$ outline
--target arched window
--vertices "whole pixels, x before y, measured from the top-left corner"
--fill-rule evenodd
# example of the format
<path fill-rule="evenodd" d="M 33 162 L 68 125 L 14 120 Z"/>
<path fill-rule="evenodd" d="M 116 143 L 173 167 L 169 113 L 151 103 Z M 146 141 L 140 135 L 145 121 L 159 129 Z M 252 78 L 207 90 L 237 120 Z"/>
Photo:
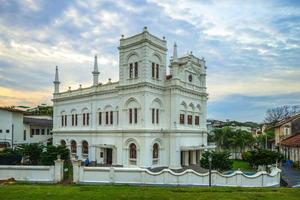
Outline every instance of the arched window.
<path fill-rule="evenodd" d="M 156 142 L 153 146 L 153 159 L 158 159 L 159 157 L 159 146 Z"/>
<path fill-rule="evenodd" d="M 87 141 L 83 141 L 82 144 L 82 153 L 84 154 L 88 154 L 88 142 Z"/>
<path fill-rule="evenodd" d="M 66 141 L 65 140 L 61 140 L 60 143 L 61 146 L 66 146 Z"/>
<path fill-rule="evenodd" d="M 129 146 L 130 151 L 129 154 L 129 158 L 132 159 L 136 159 L 137 157 L 136 145 L 133 143 L 132 142 Z"/>
<path fill-rule="evenodd" d="M 71 153 L 76 153 L 77 151 L 77 146 L 76 141 L 72 140 L 71 143 Z"/>

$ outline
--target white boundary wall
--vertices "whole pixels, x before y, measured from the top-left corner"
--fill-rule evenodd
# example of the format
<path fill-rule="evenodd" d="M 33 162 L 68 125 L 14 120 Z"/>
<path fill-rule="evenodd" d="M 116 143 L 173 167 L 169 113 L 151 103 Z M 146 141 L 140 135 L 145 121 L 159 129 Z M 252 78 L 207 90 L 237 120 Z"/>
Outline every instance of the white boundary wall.
<path fill-rule="evenodd" d="M 56 160 L 54 166 L 35 166 L 13 165 L 0 165 L 0 180 L 4 180 L 6 179 L 13 178 L 17 181 L 34 182 L 49 182 L 54 183 L 59 182 L 64 179 L 63 178 L 63 160 Z"/>
<path fill-rule="evenodd" d="M 157 173 L 154 173 L 146 169 L 138 168 L 127 168 L 105 167 L 89 167 L 79 166 L 78 161 L 73 161 L 73 181 L 76 183 L 108 184 L 110 183 L 123 184 L 165 185 L 198 186 L 208 186 L 209 182 L 209 173 L 201 174 L 189 169 L 181 173 L 175 173 L 168 169 L 165 169 Z M 229 186 L 252 187 L 265 187 L 280 186 L 280 176 L 281 170 L 275 167 L 270 174 L 264 171 L 257 172 L 256 174 L 249 176 L 240 171 L 236 171 L 232 174 L 228 175 L 224 175 L 216 171 L 212 171 L 212 186 Z"/>

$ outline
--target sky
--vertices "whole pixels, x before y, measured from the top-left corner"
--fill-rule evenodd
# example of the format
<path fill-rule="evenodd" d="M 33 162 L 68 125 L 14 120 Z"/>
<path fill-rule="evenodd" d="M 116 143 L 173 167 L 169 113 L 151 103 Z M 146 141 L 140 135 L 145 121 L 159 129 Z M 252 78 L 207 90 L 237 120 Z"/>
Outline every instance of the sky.
<path fill-rule="evenodd" d="M 131 0 L 118 1 L 112 0 L 50 0 L 0 0 L 0 106 L 7 105 L 26 105 L 33 106 L 43 103 L 52 104 L 53 83 L 55 66 L 59 66 L 60 86 L 61 91 L 65 91 L 70 85 L 72 89 L 78 88 L 80 83 L 84 87 L 89 87 L 92 83 L 93 56 L 97 53 L 100 73 L 100 82 L 106 83 L 109 77 L 114 81 L 118 81 L 118 52 L 119 40 L 122 34 L 126 37 L 140 33 L 145 25 L 149 32 L 161 38 L 165 36 L 168 43 L 168 61 L 172 52 L 172 46 L 176 40 L 179 56 L 191 51 L 196 56 L 205 58 L 207 66 L 207 87 L 209 95 L 208 106 L 208 118 L 224 120 L 252 121 L 259 122 L 264 120 L 266 109 L 282 105 L 300 105 L 300 1 L 280 0 L 245 0 L 241 1 L 225 0 L 177 0 Z"/>

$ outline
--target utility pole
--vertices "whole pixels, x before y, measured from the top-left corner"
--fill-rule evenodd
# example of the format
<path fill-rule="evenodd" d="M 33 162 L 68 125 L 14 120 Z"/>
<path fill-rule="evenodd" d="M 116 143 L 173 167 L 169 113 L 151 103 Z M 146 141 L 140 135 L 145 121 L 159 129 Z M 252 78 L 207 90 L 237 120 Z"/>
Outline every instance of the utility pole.
<path fill-rule="evenodd" d="M 209 163 L 209 187 L 211 187 L 211 175 L 212 161 L 212 155 L 209 155 L 208 159 Z"/>
<path fill-rule="evenodd" d="M 12 138 L 11 140 L 12 150 L 14 146 L 14 125 L 12 123 Z"/>

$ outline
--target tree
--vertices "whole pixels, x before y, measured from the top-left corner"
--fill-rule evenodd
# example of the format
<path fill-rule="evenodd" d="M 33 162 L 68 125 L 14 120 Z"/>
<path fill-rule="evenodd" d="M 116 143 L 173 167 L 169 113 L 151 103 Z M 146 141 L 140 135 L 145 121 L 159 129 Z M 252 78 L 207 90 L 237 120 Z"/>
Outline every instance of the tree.
<path fill-rule="evenodd" d="M 228 127 L 222 127 L 224 128 L 214 130 L 215 135 L 214 138 L 219 150 L 234 150 L 234 156 L 236 156 L 236 153 L 239 152 L 242 154 L 245 150 L 246 147 L 251 147 L 255 142 L 255 140 L 251 133 L 243 130 L 233 130 L 232 128 Z"/>
<path fill-rule="evenodd" d="M 18 149 L 24 157 L 28 158 L 29 160 L 29 164 L 36 165 L 37 165 L 41 157 L 41 156 L 43 149 L 43 145 L 36 143 L 34 144 L 25 144 L 18 147 Z"/>
<path fill-rule="evenodd" d="M 200 161 L 201 165 L 201 166 L 207 169 L 209 168 L 209 158 L 211 155 L 212 159 L 212 169 L 214 169 L 220 171 L 228 170 L 232 168 L 232 165 L 233 161 L 229 159 L 230 155 L 230 153 L 226 151 L 222 152 L 214 152 L 216 151 L 210 152 L 207 151 L 203 153 Z"/>
<path fill-rule="evenodd" d="M 46 148 L 46 149 L 41 155 L 41 163 L 44 165 L 53 165 L 55 160 L 56 160 L 58 155 L 60 155 L 61 159 L 65 160 L 65 161 L 69 160 L 70 156 L 69 148 L 68 150 L 66 147 L 67 146 L 61 146 L 63 145 L 57 146 L 48 145 Z"/>
<path fill-rule="evenodd" d="M 276 152 L 264 149 L 257 149 L 259 150 L 254 150 L 246 152 L 243 155 L 243 159 L 251 165 L 257 169 L 259 165 L 265 166 L 274 164 L 277 162 L 281 161 L 283 158 L 282 154 L 281 154 L 278 152 Z"/>
<path fill-rule="evenodd" d="M 282 106 L 281 106 L 269 109 L 266 112 L 265 123 L 272 125 L 274 125 L 278 122 L 286 118 L 296 114 L 300 113 L 300 106 L 298 105 L 291 106 L 289 105 L 284 105 Z"/>

